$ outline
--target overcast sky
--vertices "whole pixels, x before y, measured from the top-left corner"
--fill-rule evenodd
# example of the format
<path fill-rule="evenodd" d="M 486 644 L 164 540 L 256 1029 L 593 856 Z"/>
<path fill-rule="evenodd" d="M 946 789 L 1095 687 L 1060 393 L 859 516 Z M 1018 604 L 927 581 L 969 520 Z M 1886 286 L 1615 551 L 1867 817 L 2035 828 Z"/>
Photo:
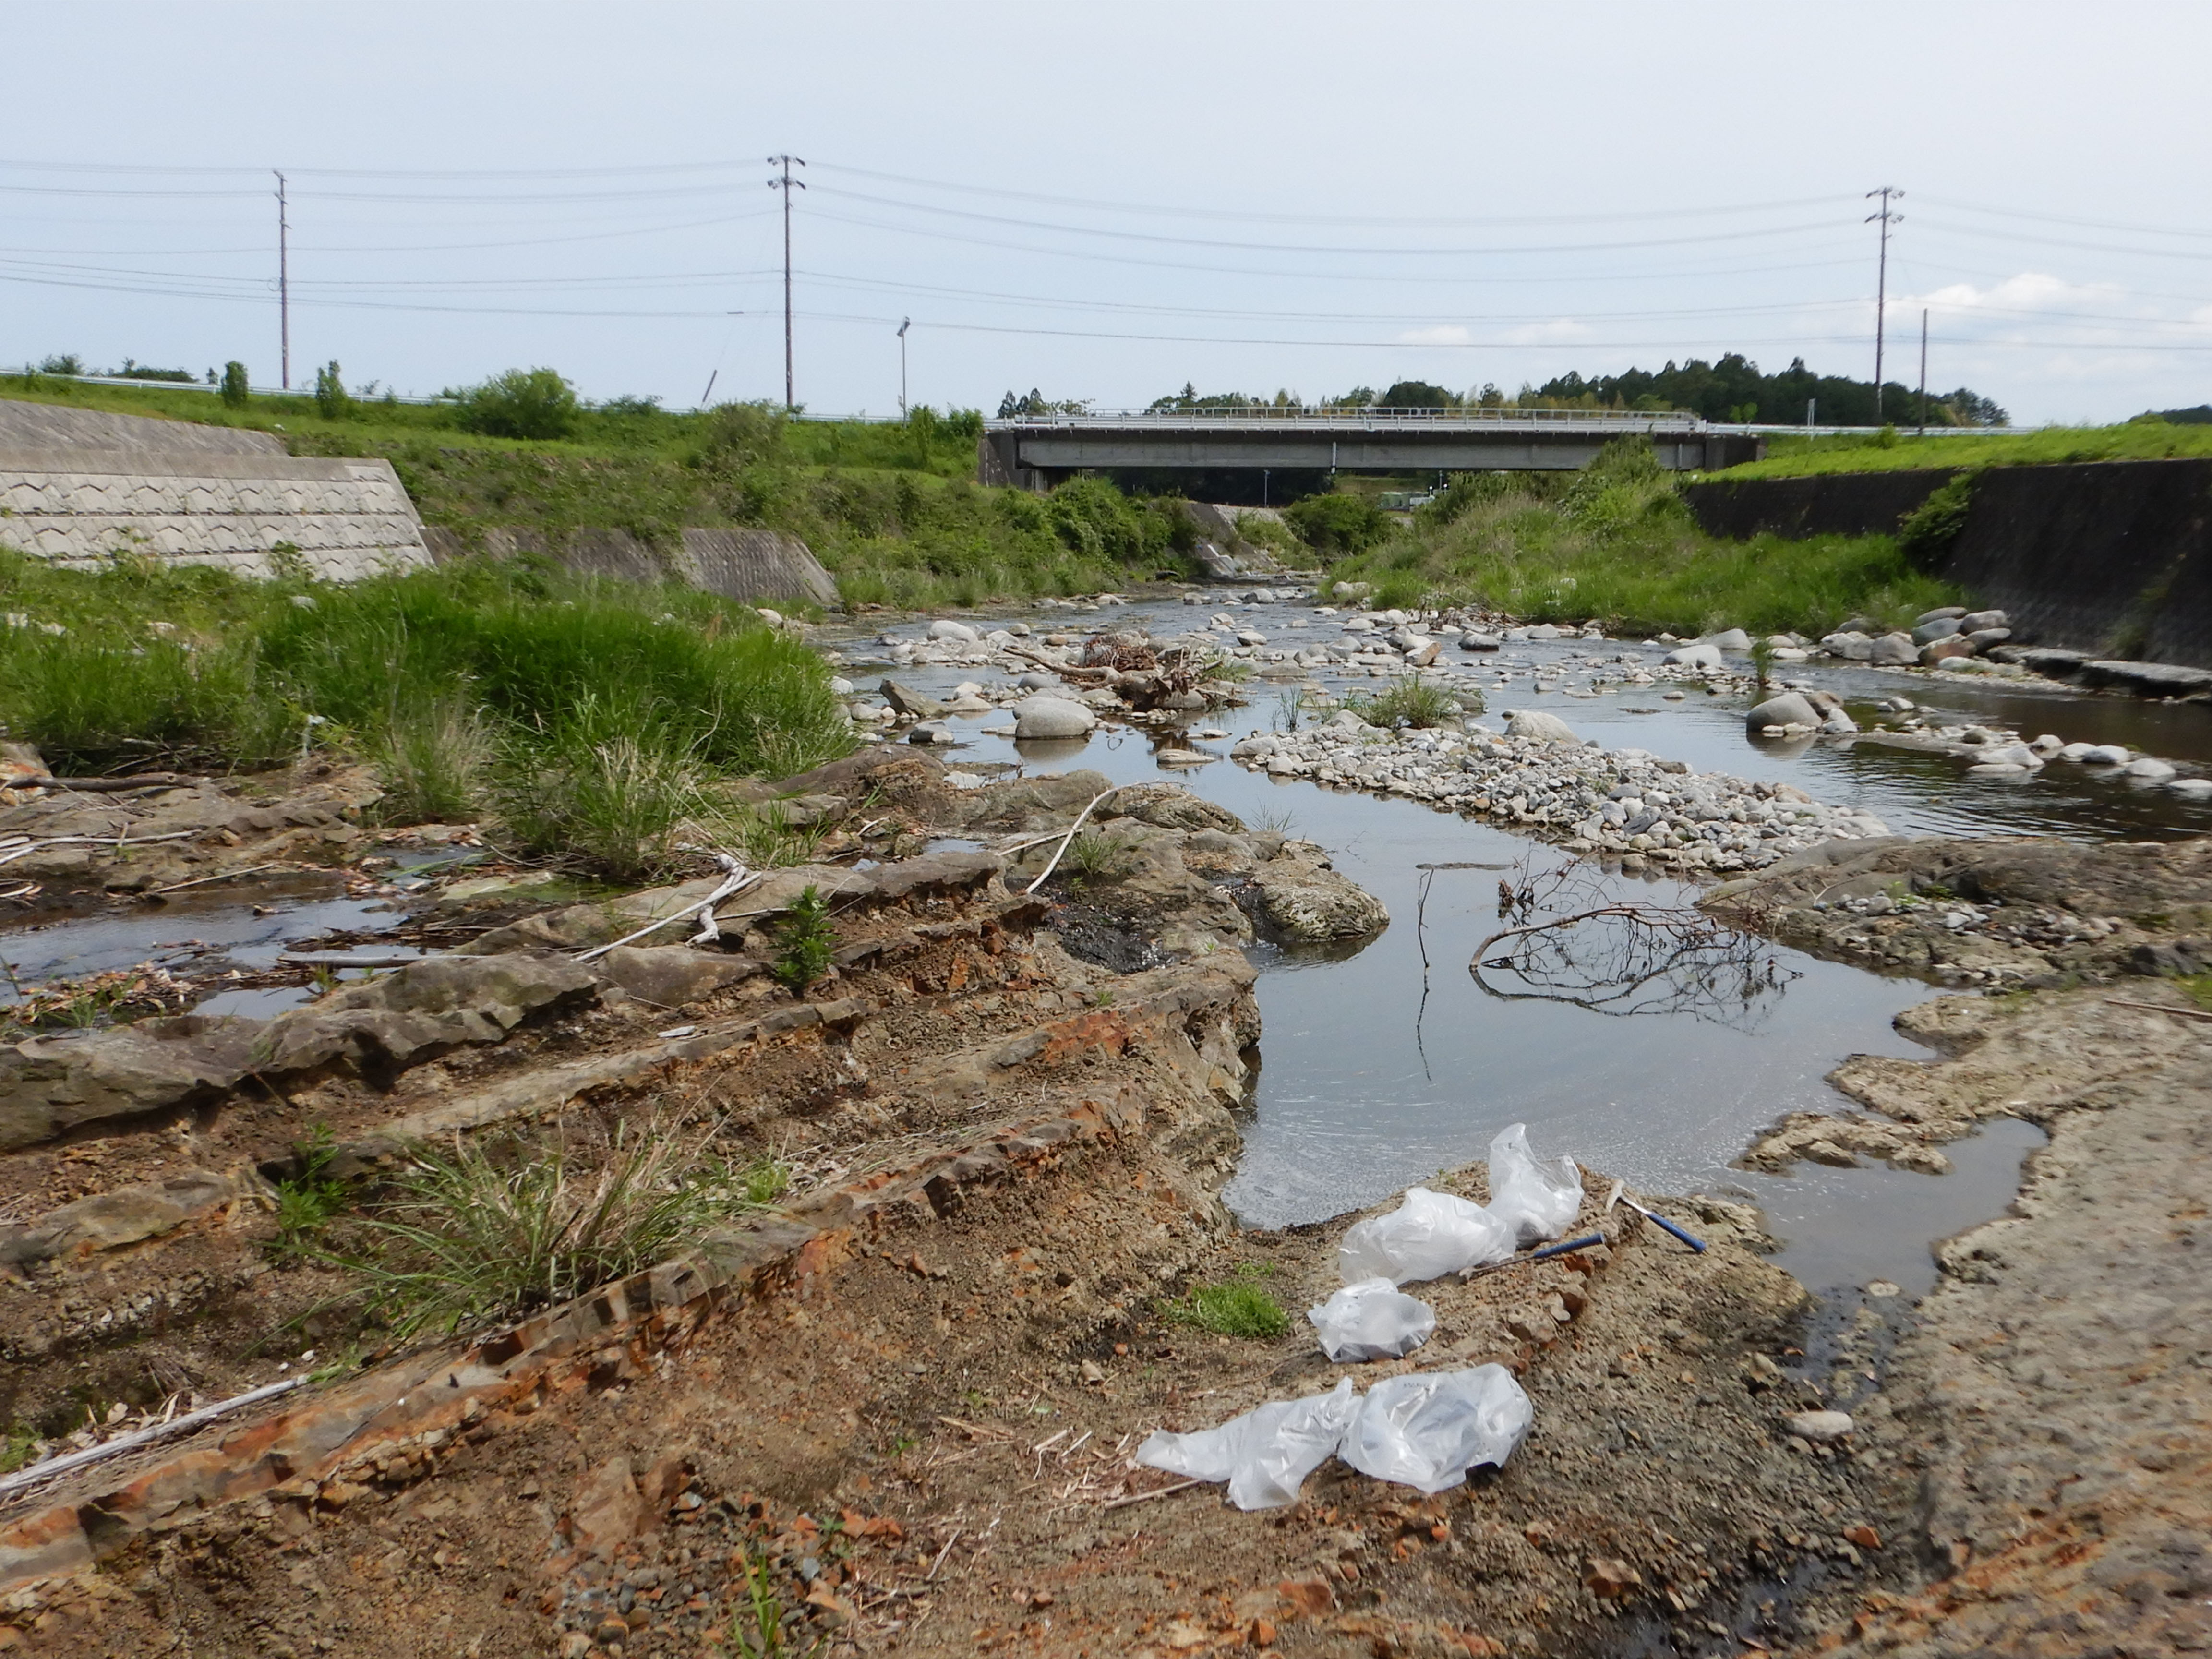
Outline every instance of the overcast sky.
<path fill-rule="evenodd" d="M 992 409 L 1008 388 L 1127 407 L 1181 387 L 1317 396 L 1411 376 L 1468 389 L 1741 349 L 1760 364 L 1867 376 L 1874 367 L 1875 186 L 1902 187 L 1890 261 L 1890 379 L 1916 379 L 1921 309 L 1931 313 L 1930 386 L 1972 386 L 2027 422 L 2111 418 L 2212 398 L 2212 7 L 2197 3 L 9 3 L 0 4 L 9 64 L 0 172 L 0 362 L 61 354 L 204 369 L 240 357 L 259 385 L 278 379 L 274 179 L 290 175 L 293 382 L 336 358 L 348 380 L 426 393 L 517 365 L 555 365 L 591 398 L 652 393 L 672 405 L 783 394 L 781 204 L 763 157 L 805 156 L 793 213 L 798 400 L 818 412 L 894 411 L 904 317 L 914 401 Z"/>

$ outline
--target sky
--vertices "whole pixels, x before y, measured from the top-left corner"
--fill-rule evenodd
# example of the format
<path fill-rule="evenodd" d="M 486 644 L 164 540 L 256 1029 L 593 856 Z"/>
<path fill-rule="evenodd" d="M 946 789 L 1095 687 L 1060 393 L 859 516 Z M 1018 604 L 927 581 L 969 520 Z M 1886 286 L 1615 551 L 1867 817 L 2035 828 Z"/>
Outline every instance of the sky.
<path fill-rule="evenodd" d="M 13 71 L 0 141 L 0 364 L 74 353 L 91 367 L 246 365 L 257 386 L 280 380 L 276 177 L 288 180 L 293 385 L 337 360 L 348 383 L 425 395 L 519 366 L 552 365 L 589 398 L 784 398 L 783 201 L 765 157 L 791 154 L 794 398 L 817 414 L 894 414 L 901 400 L 901 321 L 911 401 L 994 411 L 1008 390 L 1124 409 L 1182 388 L 1313 398 L 1406 378 L 1471 390 L 1741 350 L 1763 367 L 1869 376 L 1875 355 L 1878 185 L 1900 188 L 1887 263 L 1887 379 L 1913 383 L 1927 311 L 1931 389 L 1972 386 L 2026 423 L 2107 420 L 2212 400 L 2212 5 L 2021 0 L 1676 4 L 1150 0 L 749 3 L 0 0 Z"/>

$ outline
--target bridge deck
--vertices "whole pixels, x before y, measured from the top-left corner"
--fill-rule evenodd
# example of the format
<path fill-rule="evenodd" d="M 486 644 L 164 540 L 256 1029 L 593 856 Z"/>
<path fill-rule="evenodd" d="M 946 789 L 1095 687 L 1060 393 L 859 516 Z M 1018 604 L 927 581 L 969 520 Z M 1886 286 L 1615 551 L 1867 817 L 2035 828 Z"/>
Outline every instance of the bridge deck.
<path fill-rule="evenodd" d="M 1649 435 L 1662 466 L 1675 470 L 1709 470 L 1755 458 L 1761 443 L 1756 437 L 1717 430 L 1692 414 L 1576 410 L 1370 410 L 1336 411 L 1253 408 L 1024 416 L 987 422 L 979 445 L 979 477 L 984 483 L 1042 489 L 1082 470 L 1177 470 L 1375 472 L 1568 470 L 1586 465 L 1607 442 L 1624 435 Z"/>

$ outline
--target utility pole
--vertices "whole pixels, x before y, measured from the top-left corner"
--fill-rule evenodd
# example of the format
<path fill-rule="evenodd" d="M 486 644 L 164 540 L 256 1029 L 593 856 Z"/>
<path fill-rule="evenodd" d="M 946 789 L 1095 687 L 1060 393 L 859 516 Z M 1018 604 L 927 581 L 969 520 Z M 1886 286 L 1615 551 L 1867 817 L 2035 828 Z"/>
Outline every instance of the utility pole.
<path fill-rule="evenodd" d="M 794 409 L 793 340 L 793 294 L 791 223 L 792 191 L 805 187 L 804 181 L 792 177 L 792 165 L 805 166 L 804 160 L 787 154 L 768 157 L 768 164 L 781 167 L 780 175 L 768 181 L 769 187 L 780 189 L 783 193 L 784 303 L 787 413 Z"/>
<path fill-rule="evenodd" d="M 1887 244 L 1892 223 L 1902 222 L 1902 216 L 1891 210 L 1892 198 L 1901 198 L 1905 191 L 1895 187 L 1885 186 L 1865 193 L 1869 199 L 1880 198 L 1881 205 L 1877 213 L 1868 216 L 1867 222 L 1879 222 L 1881 228 L 1878 269 L 1877 333 L 1875 382 L 1875 410 L 1877 424 L 1881 421 L 1882 404 Z"/>
<path fill-rule="evenodd" d="M 903 318 L 896 332 L 899 343 L 901 364 L 901 386 L 900 404 L 902 418 L 908 415 L 908 365 L 906 339 L 911 322 L 911 318 Z"/>
<path fill-rule="evenodd" d="M 287 181 L 282 172 L 273 170 L 277 182 L 276 196 L 279 204 L 280 256 L 280 338 L 281 386 L 289 392 L 289 234 Z"/>
<path fill-rule="evenodd" d="M 1921 329 L 1918 407 L 1918 435 L 1924 438 L 1926 432 L 1927 396 L 1927 368 L 1929 311 L 1923 307 Z"/>

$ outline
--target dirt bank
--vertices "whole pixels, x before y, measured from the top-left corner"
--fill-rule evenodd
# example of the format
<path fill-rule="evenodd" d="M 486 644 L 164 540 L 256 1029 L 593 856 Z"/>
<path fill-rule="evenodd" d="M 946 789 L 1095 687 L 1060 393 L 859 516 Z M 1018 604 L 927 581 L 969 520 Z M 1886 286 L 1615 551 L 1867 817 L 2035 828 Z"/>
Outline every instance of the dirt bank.
<path fill-rule="evenodd" d="M 1753 1147 L 1749 1162 L 1776 1169 L 1799 1157 L 1847 1164 L 1863 1155 L 1941 1170 L 1940 1146 L 1997 1114 L 2033 1118 L 2051 1139 L 2028 1160 L 2014 1212 L 1940 1246 L 1941 1279 L 1895 1351 L 1882 1393 L 1858 1413 L 1883 1473 L 1880 1507 L 1906 1534 L 1925 1583 L 1914 1592 L 1874 1595 L 1820 1639 L 1914 1656 L 2170 1654 L 2212 1647 L 2212 1439 L 2203 1406 L 2212 1382 L 2212 1279 L 2204 1260 L 2206 1194 L 2212 1192 L 2212 1017 L 2202 1002 L 2212 888 L 2212 843 L 2088 847 L 2038 842 L 1902 842 L 1826 848 L 1718 890 L 1711 902 L 1823 952 L 2018 990 L 1945 998 L 1907 1012 L 1899 1026 L 1940 1052 L 1929 1062 L 1855 1056 L 1832 1079 L 1869 1114 L 1791 1119 Z"/>
<path fill-rule="evenodd" d="M 1882 1454 L 1792 1437 L 1790 1415 L 1832 1402 L 1799 1352 L 1803 1291 L 1771 1265 L 1753 1212 L 1704 1199 L 1670 1206 L 1712 1247 L 1696 1255 L 1591 1194 L 1579 1224 L 1608 1242 L 1561 1261 L 1425 1288 L 1441 1328 L 1407 1361 L 1333 1367 L 1295 1316 L 1335 1285 L 1338 1223 L 1277 1234 L 1238 1231 L 1216 1197 L 1233 1164 L 1258 1024 L 1243 945 L 1266 933 L 1356 941 L 1389 920 L 1311 845 L 1260 831 L 1170 786 L 1113 790 L 1091 774 L 957 788 L 927 756 L 858 757 L 784 788 L 834 830 L 808 865 L 721 904 L 713 943 L 585 951 L 710 894 L 719 875 L 641 893 L 531 899 L 514 878 L 382 890 L 410 911 L 393 933 L 444 952 L 266 1020 L 159 1019 L 24 1038 L 0 1053 L 1 1176 L 11 1198 L 0 1385 L 17 1425 L 88 1442 L 246 1388 L 309 1374 L 311 1383 L 220 1423 L 8 1494 L 0 1511 L 0 1650 L 523 1655 L 701 1654 L 765 1605 L 792 1622 L 787 1651 L 1185 1653 L 1257 1644 L 1308 1653 L 1572 1653 L 1779 1640 L 1873 1584 L 1913 1583 L 1879 1523 Z M 592 1295 L 426 1341 L 384 1327 L 338 1264 L 284 1247 L 277 1212 L 316 1137 L 365 1194 L 422 1139 L 611 1161 L 626 1134 L 674 1127 L 710 1137 L 720 1160 L 781 1159 L 791 1188 Z M 1291 1510 L 1248 1516 L 1128 1460 L 1149 1429 L 1206 1427 L 1264 1400 L 1487 1360 L 1511 1366 L 1536 1403 L 1533 1435 L 1506 1468 L 1433 1499 L 1330 1466 Z M 1243 1276 L 1293 1313 L 1279 1337 L 1213 1336 L 1172 1316 L 1186 1291 Z M 777 923 L 808 885 L 833 897 L 833 969 L 799 994 L 776 980 Z M 245 870 L 277 826 L 189 830 L 177 855 Z M 395 846 L 339 808 L 325 828 L 343 880 Z M 113 903 L 97 855 L 47 878 L 78 908 Z M 1097 836 L 1026 894 L 1085 807 Z M 1481 1197 L 1478 1170 L 1443 1183 Z"/>

